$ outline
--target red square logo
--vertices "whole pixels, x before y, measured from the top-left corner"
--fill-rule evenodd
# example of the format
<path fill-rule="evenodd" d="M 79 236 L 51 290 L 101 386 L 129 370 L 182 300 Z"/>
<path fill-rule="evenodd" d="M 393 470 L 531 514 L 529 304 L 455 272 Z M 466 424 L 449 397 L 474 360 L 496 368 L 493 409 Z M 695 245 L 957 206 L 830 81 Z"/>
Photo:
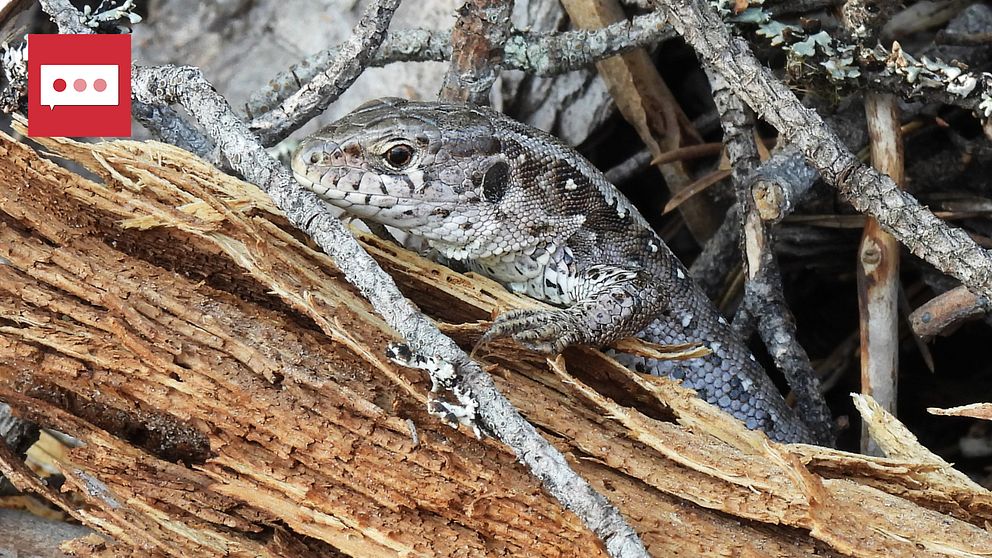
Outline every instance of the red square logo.
<path fill-rule="evenodd" d="M 131 133 L 131 102 L 130 97 L 131 35 L 82 35 L 30 34 L 28 38 L 28 136 L 60 136 L 73 137 L 96 136 L 130 137 Z"/>

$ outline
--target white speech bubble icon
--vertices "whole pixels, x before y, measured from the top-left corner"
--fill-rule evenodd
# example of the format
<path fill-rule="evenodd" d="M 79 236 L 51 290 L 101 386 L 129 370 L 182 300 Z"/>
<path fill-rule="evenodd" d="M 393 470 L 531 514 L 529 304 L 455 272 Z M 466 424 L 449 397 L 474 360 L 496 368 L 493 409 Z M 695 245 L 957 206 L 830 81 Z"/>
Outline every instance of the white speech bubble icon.
<path fill-rule="evenodd" d="M 118 106 L 118 87 L 119 65 L 40 65 L 40 104 L 53 108 L 58 105 L 69 106 Z"/>

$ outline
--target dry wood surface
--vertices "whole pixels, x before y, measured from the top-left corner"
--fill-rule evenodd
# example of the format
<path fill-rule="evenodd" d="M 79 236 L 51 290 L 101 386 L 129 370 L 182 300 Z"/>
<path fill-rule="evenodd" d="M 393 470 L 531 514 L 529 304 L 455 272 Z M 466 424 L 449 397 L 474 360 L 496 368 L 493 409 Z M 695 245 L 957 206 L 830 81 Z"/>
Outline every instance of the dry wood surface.
<path fill-rule="evenodd" d="M 34 490 L 101 534 L 66 544 L 78 556 L 605 556 L 599 541 L 547 494 L 504 446 L 446 425 L 426 413 L 429 386 L 422 372 L 395 366 L 382 355 L 393 335 L 327 259 L 290 228 L 261 192 L 170 145 L 124 141 L 86 144 L 42 139 L 44 150 L 78 165 L 73 173 L 9 136 L 0 137 L 0 211 L 9 216 L 0 223 L 0 398 L 20 416 L 77 438 L 83 443 L 55 461 L 66 481 L 61 493 L 48 488 L 7 451 L 0 452 L 0 471 L 20 488 Z M 864 397 L 858 402 L 887 458 L 874 458 L 808 446 L 776 444 L 742 426 L 670 380 L 634 375 L 594 349 L 571 349 L 560 362 L 525 354 L 511 344 L 496 344 L 481 353 L 502 392 L 636 528 L 652 555 L 827 556 L 992 556 L 992 496 L 915 442 L 896 420 Z M 365 237 L 365 245 L 415 303 L 469 349 L 495 311 L 528 304 L 486 279 L 456 273 L 378 239 Z"/>

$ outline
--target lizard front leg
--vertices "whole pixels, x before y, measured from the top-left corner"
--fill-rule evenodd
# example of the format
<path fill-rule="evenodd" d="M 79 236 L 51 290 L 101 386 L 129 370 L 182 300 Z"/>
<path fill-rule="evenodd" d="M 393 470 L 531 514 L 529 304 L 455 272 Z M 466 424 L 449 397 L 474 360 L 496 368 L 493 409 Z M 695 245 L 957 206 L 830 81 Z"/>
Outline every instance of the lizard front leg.
<path fill-rule="evenodd" d="M 664 296 L 657 290 L 657 278 L 640 271 L 609 265 L 592 265 L 569 280 L 575 287 L 570 291 L 574 302 L 564 308 L 553 310 L 519 309 L 501 314 L 482 338 L 480 344 L 496 338 L 508 336 L 530 349 L 538 352 L 556 354 L 571 344 L 602 346 L 639 333 L 665 306 Z"/>

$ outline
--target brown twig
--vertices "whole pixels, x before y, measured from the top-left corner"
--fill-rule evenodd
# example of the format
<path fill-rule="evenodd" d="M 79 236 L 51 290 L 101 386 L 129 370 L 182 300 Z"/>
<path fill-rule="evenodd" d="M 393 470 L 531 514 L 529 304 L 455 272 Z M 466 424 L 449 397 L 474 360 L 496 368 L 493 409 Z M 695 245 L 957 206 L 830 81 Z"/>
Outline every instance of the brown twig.
<path fill-rule="evenodd" d="M 928 301 L 912 312 L 909 318 L 910 324 L 915 334 L 925 339 L 929 339 L 946 332 L 962 322 L 982 317 L 992 311 L 992 305 L 986 297 L 976 295 L 963 286 L 952 289 L 941 294 Z"/>
<path fill-rule="evenodd" d="M 899 338 L 898 331 L 899 269 L 900 247 L 896 239 L 883 230 L 876 219 L 869 219 L 865 226 L 859 250 L 857 270 L 861 341 L 861 394 L 872 396 L 880 406 L 889 412 L 895 414 L 897 398 Z M 868 93 L 865 100 L 873 166 L 890 177 L 897 184 L 902 184 L 904 173 L 903 148 L 897 100 L 890 94 Z M 861 450 L 871 455 L 881 455 L 881 449 L 869 438 L 867 425 L 862 426 Z"/>
<path fill-rule="evenodd" d="M 689 183 L 682 189 L 675 193 L 671 197 L 662 209 L 662 214 L 666 214 L 686 204 L 696 196 L 710 187 L 725 179 L 731 175 L 731 171 L 725 170 L 716 170 Z M 658 159 L 665 159 L 664 155 Z"/>
<path fill-rule="evenodd" d="M 503 49 L 510 33 L 511 26 L 510 17 L 513 5 L 513 0 L 467 0 L 458 10 L 458 15 L 451 37 L 451 63 L 439 95 L 442 100 L 468 102 L 485 106 L 490 103 L 490 90 L 502 67 Z"/>

